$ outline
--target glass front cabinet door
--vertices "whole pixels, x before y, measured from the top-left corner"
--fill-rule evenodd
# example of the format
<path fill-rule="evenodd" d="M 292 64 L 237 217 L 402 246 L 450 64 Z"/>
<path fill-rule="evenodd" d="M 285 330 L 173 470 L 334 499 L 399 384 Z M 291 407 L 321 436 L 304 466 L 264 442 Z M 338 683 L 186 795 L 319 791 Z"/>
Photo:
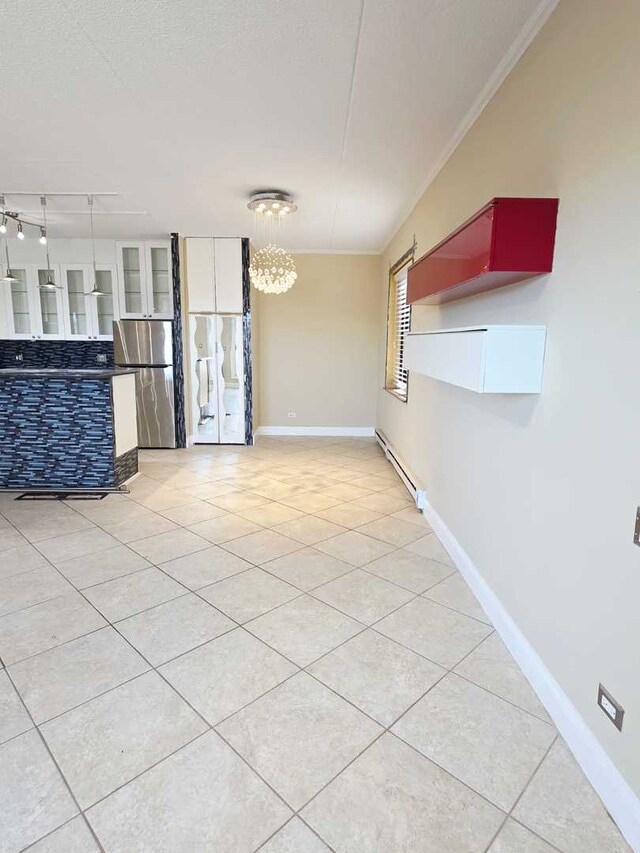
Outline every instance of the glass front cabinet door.
<path fill-rule="evenodd" d="M 148 299 L 149 309 L 155 319 L 173 319 L 172 275 L 171 270 L 171 256 L 170 245 L 165 242 L 147 242 L 146 246 L 146 262 L 148 286 Z"/>
<path fill-rule="evenodd" d="M 6 305 L 7 333 L 10 338 L 31 339 L 36 337 L 36 321 L 37 307 L 34 301 L 33 289 L 30 285 L 27 268 L 12 267 L 12 274 L 18 280 L 6 285 Z"/>
<path fill-rule="evenodd" d="M 144 243 L 117 243 L 118 281 L 120 291 L 121 318 L 146 318 L 150 312 L 147 300 L 147 294 Z"/>
<path fill-rule="evenodd" d="M 91 329 L 90 300 L 88 293 L 91 288 L 87 265 L 78 265 L 72 266 L 62 265 L 63 299 L 65 310 L 66 337 L 73 339 L 91 339 L 92 335 Z"/>
<path fill-rule="evenodd" d="M 142 243 L 117 243 L 118 267 L 118 279 L 120 306 L 120 316 L 124 318 L 173 319 L 173 309 L 170 242 L 165 241 Z"/>
<path fill-rule="evenodd" d="M 97 265 L 96 276 L 96 289 L 100 294 L 91 297 L 91 304 L 93 319 L 93 332 L 96 340 L 111 340 L 113 336 L 113 321 L 119 317 L 118 308 L 118 294 L 116 284 L 117 278 L 115 265 Z"/>
<path fill-rule="evenodd" d="M 95 276 L 92 264 L 62 266 L 63 288 L 63 297 L 65 312 L 66 337 L 70 339 L 101 340 L 110 340 L 113 336 L 113 321 L 117 316 L 116 269 L 113 265 L 97 265 Z"/>
<path fill-rule="evenodd" d="M 39 317 L 40 333 L 36 333 L 36 337 L 44 339 L 64 339 L 65 333 L 63 295 L 63 289 L 61 282 L 60 268 L 56 265 L 52 265 L 50 269 L 38 267 L 34 271 L 34 279 Z"/>

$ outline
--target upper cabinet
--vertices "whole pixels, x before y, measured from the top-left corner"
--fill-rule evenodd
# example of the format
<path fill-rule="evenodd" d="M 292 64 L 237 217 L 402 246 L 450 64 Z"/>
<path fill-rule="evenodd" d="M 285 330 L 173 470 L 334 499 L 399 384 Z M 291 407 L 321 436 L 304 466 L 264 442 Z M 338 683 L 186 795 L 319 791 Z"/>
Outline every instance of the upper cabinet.
<path fill-rule="evenodd" d="M 116 270 L 115 265 L 98 264 L 94 281 L 93 266 L 89 264 L 61 265 L 65 327 L 65 338 L 80 340 L 111 340 L 113 335 L 113 320 L 118 317 L 117 304 Z"/>
<path fill-rule="evenodd" d="M 52 255 L 61 263 L 51 264 L 50 276 L 56 287 L 46 287 L 49 274 L 44 263 L 39 262 L 40 246 L 31 247 L 19 245 L 10 248 L 13 274 L 17 280 L 0 288 L 0 338 L 29 339 L 113 340 L 113 321 L 121 318 L 173 319 L 173 295 L 171 245 L 169 241 L 144 241 L 132 242 L 98 241 L 96 272 L 94 277 L 91 243 L 86 240 L 63 240 L 52 242 Z"/>
<path fill-rule="evenodd" d="M 117 247 L 117 256 L 120 317 L 126 319 L 173 319 L 173 309 L 171 255 L 170 243 L 162 240 L 152 242 L 118 242 Z"/>
<path fill-rule="evenodd" d="M 407 301 L 412 304 L 435 304 L 447 302 L 507 285 L 552 271 L 558 201 L 554 198 L 501 198 L 494 199 L 409 268 Z"/>
<path fill-rule="evenodd" d="M 242 238 L 186 238 L 185 243 L 186 267 L 186 277 L 188 297 L 188 309 L 190 313 L 241 314 L 243 309 Z"/>
<path fill-rule="evenodd" d="M 61 339 L 65 338 L 63 292 L 60 287 L 44 288 L 50 277 L 55 286 L 60 284 L 60 268 L 56 265 L 52 265 L 50 271 L 36 264 L 25 264 L 11 269 L 17 281 L 11 283 L 5 290 L 5 313 L 7 325 L 7 333 L 9 337 L 23 339 Z"/>

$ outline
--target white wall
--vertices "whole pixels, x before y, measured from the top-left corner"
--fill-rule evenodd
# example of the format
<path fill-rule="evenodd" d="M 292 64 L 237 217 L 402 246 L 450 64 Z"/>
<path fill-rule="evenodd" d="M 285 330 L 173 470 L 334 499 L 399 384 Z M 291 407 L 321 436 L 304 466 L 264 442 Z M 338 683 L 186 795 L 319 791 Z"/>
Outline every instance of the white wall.
<path fill-rule="evenodd" d="M 564 0 L 384 252 L 379 291 L 386 294 L 386 268 L 417 238 L 420 256 L 495 195 L 559 196 L 560 202 L 554 272 L 550 276 L 444 306 L 414 308 L 413 330 L 467 326 L 482 323 L 547 324 L 548 338 L 543 393 L 539 396 L 483 396 L 412 374 L 407 405 L 379 390 L 377 422 L 427 488 L 428 497 L 636 793 L 640 793 L 640 549 L 632 544 L 634 517 L 640 498 L 640 111 L 637 104 L 640 91 L 640 4 L 635 0 Z M 597 683 L 602 682 L 626 709 L 623 732 L 618 732 L 596 705 Z M 384 337 L 385 315 L 381 307 L 378 333 Z M 378 387 L 383 386 L 382 356 L 378 368 Z"/>
<path fill-rule="evenodd" d="M 298 278 L 291 290 L 279 295 L 260 293 L 252 288 L 251 298 L 257 329 L 255 344 L 257 370 L 253 380 L 259 389 L 259 414 L 255 425 L 296 427 L 374 427 L 378 348 L 379 278 L 379 257 L 368 255 L 342 255 L 303 254 L 295 256 Z M 296 412 L 295 420 L 288 417 L 288 412 Z"/>

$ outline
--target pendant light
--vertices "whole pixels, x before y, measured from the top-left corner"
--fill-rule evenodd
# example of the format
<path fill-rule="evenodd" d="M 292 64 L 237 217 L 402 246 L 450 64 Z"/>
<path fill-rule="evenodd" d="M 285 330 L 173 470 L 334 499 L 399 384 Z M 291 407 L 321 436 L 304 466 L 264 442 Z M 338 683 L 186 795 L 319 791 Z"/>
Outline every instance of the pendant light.
<path fill-rule="evenodd" d="M 284 249 L 277 246 L 274 235 L 298 208 L 290 194 L 277 190 L 254 192 L 250 197 L 247 207 L 255 213 L 256 226 L 260 226 L 266 236 L 266 245 L 254 254 L 249 269 L 249 275 L 251 282 L 255 288 L 265 293 L 280 294 L 289 290 L 298 278 L 294 260 Z"/>
<path fill-rule="evenodd" d="M 48 242 L 45 242 L 46 248 L 47 277 L 45 282 L 39 282 L 38 287 L 42 290 L 50 291 L 58 289 L 62 289 L 62 285 L 57 285 L 54 281 L 50 262 Z M 43 222 L 44 220 L 43 230 L 46 236 L 47 227 L 46 210 L 46 196 L 41 196 L 41 202 L 43 213 Z"/>
<path fill-rule="evenodd" d="M 9 257 L 9 253 L 8 244 L 5 237 L 4 244 L 5 242 L 6 268 L 6 273 L 4 277 L 0 280 L 4 283 L 11 284 L 20 282 L 13 274 L 11 268 Z"/>
<path fill-rule="evenodd" d="M 87 201 L 89 209 L 90 223 L 90 228 L 92 248 L 93 282 L 93 287 L 89 294 L 98 298 L 108 296 L 110 294 L 101 291 L 98 285 L 97 270 L 95 248 L 94 226 L 93 219 L 93 207 L 94 201 L 93 196 L 89 195 L 87 197 Z"/>

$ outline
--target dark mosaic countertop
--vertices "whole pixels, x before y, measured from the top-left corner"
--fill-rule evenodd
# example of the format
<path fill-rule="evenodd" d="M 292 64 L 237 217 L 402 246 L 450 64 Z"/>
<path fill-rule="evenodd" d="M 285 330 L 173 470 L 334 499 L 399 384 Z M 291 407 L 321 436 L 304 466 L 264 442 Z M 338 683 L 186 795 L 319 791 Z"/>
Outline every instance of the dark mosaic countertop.
<path fill-rule="evenodd" d="M 133 369 L 107 367 L 100 369 L 54 368 L 0 368 L 0 379 L 17 378 L 38 378 L 61 379 L 109 379 L 115 376 L 131 374 L 138 372 Z"/>

